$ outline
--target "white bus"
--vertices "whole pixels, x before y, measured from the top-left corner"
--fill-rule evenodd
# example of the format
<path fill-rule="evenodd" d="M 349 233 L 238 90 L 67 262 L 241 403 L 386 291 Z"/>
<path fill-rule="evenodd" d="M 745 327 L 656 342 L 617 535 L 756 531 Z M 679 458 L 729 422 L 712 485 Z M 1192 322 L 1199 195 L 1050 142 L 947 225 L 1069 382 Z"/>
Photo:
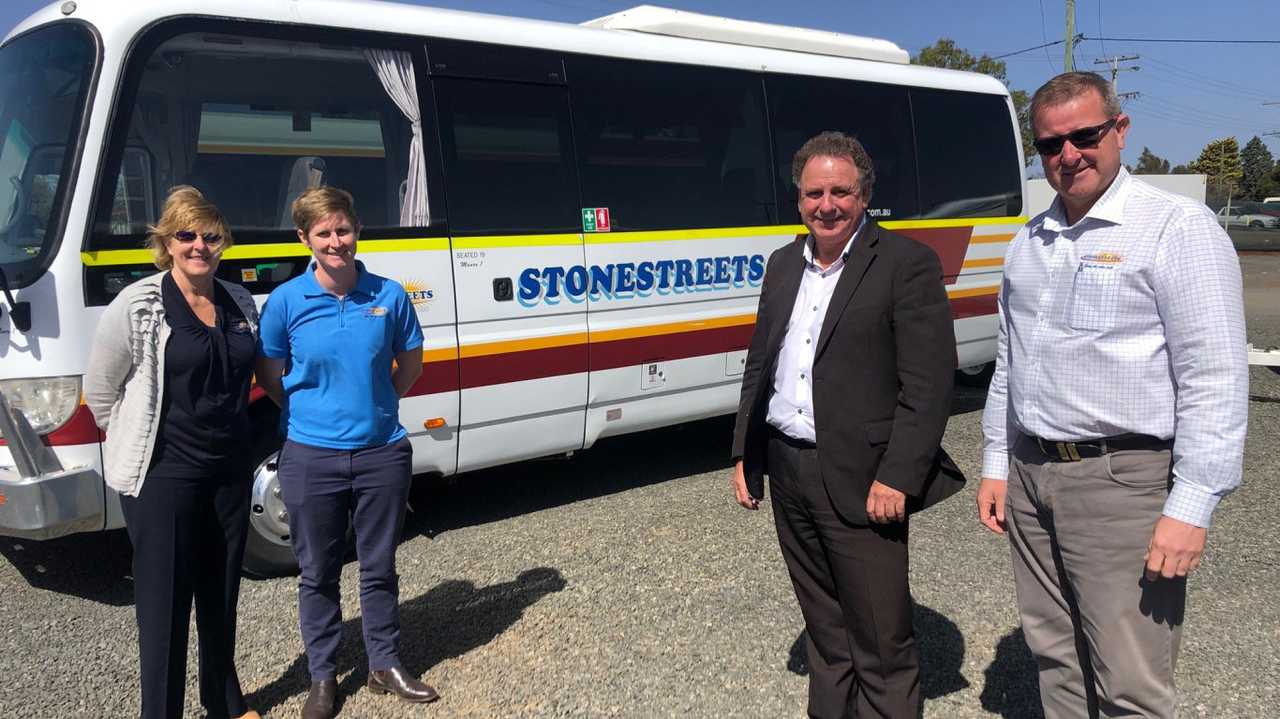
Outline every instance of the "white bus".
<path fill-rule="evenodd" d="M 274 287 L 306 270 L 306 254 L 291 230 L 290 203 L 304 189 L 324 182 L 351 190 L 365 224 L 359 251 L 370 270 L 399 280 L 411 294 L 426 340 L 423 377 L 400 405 L 419 474 L 444 475 L 590 447 L 598 438 L 734 412 L 766 257 L 801 232 L 789 160 L 803 140 L 826 129 L 858 135 L 878 165 L 870 213 L 887 227 L 930 245 L 940 255 L 953 308 L 961 366 L 980 366 L 994 359 L 995 302 L 1006 244 L 1025 218 L 1023 160 L 1014 110 L 1005 86 L 990 77 L 909 65 L 907 53 L 886 41 L 640 7 L 579 26 L 376 2 L 217 0 L 134 3 L 76 0 L 52 4 L 23 21 L 0 45 L 0 379 L 0 534 L 37 539 L 122 527 L 117 498 L 101 481 L 100 434 L 81 399 L 82 377 L 99 313 L 122 287 L 155 270 L 140 244 L 170 186 L 194 184 L 220 207 L 237 237 L 218 271 L 263 299 Z M 274 471 L 278 412 L 255 390 L 255 479 L 247 571 L 273 575 L 294 565 Z"/>

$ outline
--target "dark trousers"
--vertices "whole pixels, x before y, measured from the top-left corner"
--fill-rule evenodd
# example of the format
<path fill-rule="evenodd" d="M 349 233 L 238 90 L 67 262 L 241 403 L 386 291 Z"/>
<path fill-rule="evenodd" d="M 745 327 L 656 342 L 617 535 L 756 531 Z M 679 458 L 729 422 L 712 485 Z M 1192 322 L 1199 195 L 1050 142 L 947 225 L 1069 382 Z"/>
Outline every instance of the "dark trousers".
<path fill-rule="evenodd" d="M 770 495 L 781 548 L 805 622 L 810 678 L 808 713 L 814 719 L 837 719 L 842 717 L 916 719 L 920 705 L 919 660 L 912 627 L 912 603 L 908 582 L 908 528 L 906 522 L 882 526 L 855 526 L 847 523 L 835 512 L 820 474 L 817 450 L 770 432 L 767 467 L 770 478 Z"/>
<path fill-rule="evenodd" d="M 210 717 L 238 717 L 247 711 L 234 663 L 237 608 L 241 567 L 248 524 L 250 477 L 248 470 L 238 466 L 201 478 L 147 475 L 138 497 L 121 496 L 121 506 L 133 550 L 132 568 L 141 660 L 141 718 L 146 719 L 180 719 L 183 713 L 189 621 L 194 597 L 198 642 L 200 700 Z"/>
<path fill-rule="evenodd" d="M 341 637 L 340 575 L 347 546 L 348 521 L 354 529 L 355 546 L 360 566 L 360 598 L 363 634 L 370 670 L 385 670 L 398 665 L 398 577 L 395 566 L 395 554 L 404 518 L 412 468 L 412 448 L 407 438 L 393 444 L 354 450 L 335 450 L 286 441 L 278 461 L 280 484 L 289 516 L 292 544 L 300 566 L 299 595 L 300 626 L 312 680 L 333 679 L 336 675 L 336 655 Z"/>

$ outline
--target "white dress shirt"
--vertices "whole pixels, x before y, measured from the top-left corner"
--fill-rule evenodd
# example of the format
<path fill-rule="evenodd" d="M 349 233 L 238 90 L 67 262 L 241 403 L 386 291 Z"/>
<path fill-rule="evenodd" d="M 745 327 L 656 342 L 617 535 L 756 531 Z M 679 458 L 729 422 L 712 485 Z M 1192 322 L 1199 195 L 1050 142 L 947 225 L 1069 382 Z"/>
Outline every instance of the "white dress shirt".
<path fill-rule="evenodd" d="M 836 261 L 824 270 L 815 262 L 812 236 L 807 239 L 803 251 L 805 268 L 776 365 L 766 419 L 768 423 L 793 438 L 816 443 L 816 433 L 813 415 L 813 391 L 812 372 L 816 347 L 830 301 L 852 247 L 866 223 L 864 217 Z"/>
<path fill-rule="evenodd" d="M 1173 440 L 1173 488 L 1162 512 L 1167 516 L 1206 528 L 1218 501 L 1240 484 L 1247 417 L 1248 375 L 1240 266 L 1230 239 L 1204 205 L 1157 189 L 1121 170 L 1113 183 L 1082 219 L 1069 226 L 1059 199 L 1020 230 L 1007 251 L 999 305 L 997 360 L 983 418 L 984 436 L 983 477 L 1007 478 L 1009 445 L 1018 432 L 1054 441 L 1084 441 L 1132 432 Z"/>

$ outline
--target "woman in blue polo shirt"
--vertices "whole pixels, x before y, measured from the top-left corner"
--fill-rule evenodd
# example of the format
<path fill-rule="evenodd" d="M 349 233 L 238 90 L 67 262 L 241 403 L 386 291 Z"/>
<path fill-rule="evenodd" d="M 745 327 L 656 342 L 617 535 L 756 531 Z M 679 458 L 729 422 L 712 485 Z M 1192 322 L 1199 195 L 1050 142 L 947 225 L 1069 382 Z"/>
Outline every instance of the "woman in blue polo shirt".
<path fill-rule="evenodd" d="M 398 659 L 398 579 L 394 562 L 411 476 L 412 449 L 398 418 L 398 401 L 421 375 L 423 339 L 414 309 L 404 289 L 394 281 L 368 272 L 354 256 L 360 227 L 351 194 L 337 188 L 323 187 L 305 191 L 291 207 L 299 238 L 314 257 L 307 271 L 272 291 L 262 311 L 257 378 L 264 391 L 282 407 L 282 425 L 287 437 L 278 459 L 279 479 L 288 514 L 293 547 L 300 565 L 299 614 L 312 682 L 302 715 L 305 719 L 327 719 L 334 716 L 337 689 L 335 659 L 341 635 L 340 577 L 350 516 L 360 565 L 360 595 L 364 641 L 369 662 L 369 688 L 413 702 L 433 702 L 439 695 L 404 669 Z"/>

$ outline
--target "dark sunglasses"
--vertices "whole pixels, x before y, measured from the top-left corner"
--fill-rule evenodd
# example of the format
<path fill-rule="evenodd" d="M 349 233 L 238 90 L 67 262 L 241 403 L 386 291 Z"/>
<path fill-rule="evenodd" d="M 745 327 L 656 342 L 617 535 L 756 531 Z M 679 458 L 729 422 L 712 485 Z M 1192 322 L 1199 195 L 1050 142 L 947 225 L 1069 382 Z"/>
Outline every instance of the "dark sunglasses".
<path fill-rule="evenodd" d="M 1033 141 L 1033 145 L 1039 154 L 1046 156 L 1056 156 L 1061 152 L 1066 141 L 1070 141 L 1074 147 L 1081 149 L 1090 149 L 1096 147 L 1108 131 L 1118 123 L 1118 118 L 1113 118 L 1099 125 L 1079 129 L 1064 135 L 1038 138 Z"/>
<path fill-rule="evenodd" d="M 176 231 L 173 236 L 181 242 L 186 243 L 194 242 L 199 235 L 207 245 L 215 245 L 221 242 L 221 235 L 217 233 L 198 233 L 191 231 Z"/>

